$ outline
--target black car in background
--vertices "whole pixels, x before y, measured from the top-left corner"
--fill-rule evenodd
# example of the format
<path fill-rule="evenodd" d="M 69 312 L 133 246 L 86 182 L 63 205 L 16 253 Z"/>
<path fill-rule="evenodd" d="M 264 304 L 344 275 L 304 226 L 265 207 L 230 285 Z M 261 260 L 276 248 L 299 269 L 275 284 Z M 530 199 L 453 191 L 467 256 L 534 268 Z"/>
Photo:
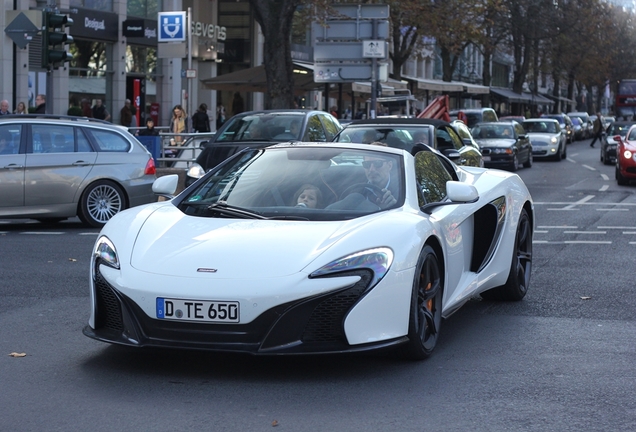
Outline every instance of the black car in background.
<path fill-rule="evenodd" d="M 221 127 L 212 140 L 205 144 L 195 163 L 188 171 L 186 186 L 199 178 L 206 172 L 236 153 L 246 148 L 263 148 L 281 142 L 296 141 L 329 142 L 339 133 L 342 127 L 336 118 L 327 112 L 314 110 L 289 109 L 287 110 L 267 110 L 246 112 L 233 116 Z"/>
<path fill-rule="evenodd" d="M 472 129 L 472 133 L 475 140 L 479 145 L 483 156 L 485 166 L 489 168 L 506 168 L 512 171 L 516 171 L 522 163 L 525 168 L 531 167 L 533 162 L 532 145 L 529 138 L 522 125 L 515 121 L 498 121 L 500 122 L 480 123 Z"/>
<path fill-rule="evenodd" d="M 368 143 L 377 142 L 385 144 L 389 147 L 404 149 L 413 154 L 416 144 L 424 144 L 438 150 L 458 165 L 475 166 L 479 167 L 483 165 L 481 154 L 477 145 L 470 139 L 464 140 L 452 124 L 441 120 L 412 118 L 379 118 L 377 119 L 358 120 L 350 122 L 333 140 L 337 142 Z"/>
<path fill-rule="evenodd" d="M 606 165 L 610 165 L 616 163 L 616 157 L 617 141 L 613 138 L 620 135 L 623 139 L 632 125 L 636 124 L 634 121 L 615 121 L 607 128 L 601 139 L 600 154 L 600 161 Z"/>

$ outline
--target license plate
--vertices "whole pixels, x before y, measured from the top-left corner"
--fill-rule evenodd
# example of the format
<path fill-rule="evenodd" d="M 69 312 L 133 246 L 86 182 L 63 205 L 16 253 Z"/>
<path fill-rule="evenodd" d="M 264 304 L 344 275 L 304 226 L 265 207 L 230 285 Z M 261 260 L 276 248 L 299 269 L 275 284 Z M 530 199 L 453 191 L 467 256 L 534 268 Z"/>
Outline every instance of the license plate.
<path fill-rule="evenodd" d="M 482 156 L 482 160 L 486 162 L 491 161 L 491 157 L 489 156 Z"/>
<path fill-rule="evenodd" d="M 162 298 L 156 298 L 156 315 L 158 319 L 162 319 L 180 321 L 203 322 L 230 323 L 239 323 L 239 302 L 227 301 L 206 301 Z"/>

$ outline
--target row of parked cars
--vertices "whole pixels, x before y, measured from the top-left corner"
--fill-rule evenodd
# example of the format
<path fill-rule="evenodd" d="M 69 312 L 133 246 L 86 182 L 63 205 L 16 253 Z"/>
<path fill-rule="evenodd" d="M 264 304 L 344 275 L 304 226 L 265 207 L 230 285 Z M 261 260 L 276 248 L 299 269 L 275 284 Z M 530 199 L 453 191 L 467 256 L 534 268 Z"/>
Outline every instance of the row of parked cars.
<path fill-rule="evenodd" d="M 89 226 L 101 227 L 115 214 L 124 209 L 157 200 L 151 189 L 156 176 L 155 163 L 150 153 L 124 128 L 105 122 L 78 117 L 29 115 L 17 117 L 8 116 L 0 120 L 0 218 L 30 218 L 45 222 L 56 222 L 76 215 Z M 588 124 L 588 113 L 550 114 L 537 119 L 510 117 L 499 119 L 492 108 L 464 110 L 464 121 L 457 120 L 457 112 L 451 112 L 452 122 L 431 119 L 389 118 L 352 121 L 344 127 L 329 113 L 313 110 L 280 110 L 248 112 L 232 117 L 206 145 L 188 171 L 186 185 L 194 182 L 210 169 L 243 149 L 265 147 L 277 142 L 297 141 L 314 142 L 377 143 L 415 153 L 425 146 L 432 147 L 460 166 L 492 167 L 514 171 L 521 167 L 531 167 L 534 158 L 550 158 L 558 161 L 567 157 L 567 144 L 576 139 L 575 131 L 570 126 L 577 119 Z M 626 161 L 617 160 L 618 137 L 627 142 L 626 135 L 633 122 L 611 122 L 601 145 L 601 161 L 607 164 L 617 164 L 616 180 L 623 185 L 633 175 Z"/>

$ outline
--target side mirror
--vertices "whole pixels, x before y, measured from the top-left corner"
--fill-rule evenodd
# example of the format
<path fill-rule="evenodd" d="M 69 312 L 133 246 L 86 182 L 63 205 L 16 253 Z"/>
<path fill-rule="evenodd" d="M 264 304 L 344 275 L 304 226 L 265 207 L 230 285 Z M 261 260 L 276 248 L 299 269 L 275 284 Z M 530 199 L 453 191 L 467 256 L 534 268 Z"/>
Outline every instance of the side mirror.
<path fill-rule="evenodd" d="M 152 186 L 153 193 L 167 198 L 172 199 L 177 189 L 179 179 L 179 175 L 175 174 L 171 174 L 160 177 L 155 180 Z"/>
<path fill-rule="evenodd" d="M 455 149 L 446 149 L 442 151 L 444 152 L 443 153 L 446 157 L 454 162 L 458 161 L 461 157 L 461 154 Z"/>
<path fill-rule="evenodd" d="M 479 194 L 476 188 L 472 185 L 456 181 L 449 181 L 446 183 L 447 191 L 447 195 L 450 200 L 455 203 L 468 203 L 477 201 L 479 198 Z"/>

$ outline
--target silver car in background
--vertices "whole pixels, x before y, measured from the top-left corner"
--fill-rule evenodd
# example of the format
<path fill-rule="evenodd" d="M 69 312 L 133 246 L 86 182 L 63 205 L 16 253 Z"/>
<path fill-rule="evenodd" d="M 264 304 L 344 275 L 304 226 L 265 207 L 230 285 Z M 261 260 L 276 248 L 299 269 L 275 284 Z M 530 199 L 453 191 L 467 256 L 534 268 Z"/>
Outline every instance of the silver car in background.
<path fill-rule="evenodd" d="M 565 130 L 562 130 L 558 120 L 547 118 L 538 118 L 534 119 L 528 119 L 524 121 L 522 125 L 528 136 L 532 145 L 533 158 L 549 158 L 558 161 L 565 159 L 567 155 L 567 135 Z"/>
<path fill-rule="evenodd" d="M 0 116 L 0 218 L 7 219 L 24 218 L 35 219 L 44 222 L 57 222 L 77 215 L 84 223 L 93 227 L 101 227 L 118 212 L 130 207 L 158 200 L 152 191 L 152 184 L 156 178 L 155 162 L 149 151 L 124 128 L 102 121 L 79 117 L 38 115 Z"/>

